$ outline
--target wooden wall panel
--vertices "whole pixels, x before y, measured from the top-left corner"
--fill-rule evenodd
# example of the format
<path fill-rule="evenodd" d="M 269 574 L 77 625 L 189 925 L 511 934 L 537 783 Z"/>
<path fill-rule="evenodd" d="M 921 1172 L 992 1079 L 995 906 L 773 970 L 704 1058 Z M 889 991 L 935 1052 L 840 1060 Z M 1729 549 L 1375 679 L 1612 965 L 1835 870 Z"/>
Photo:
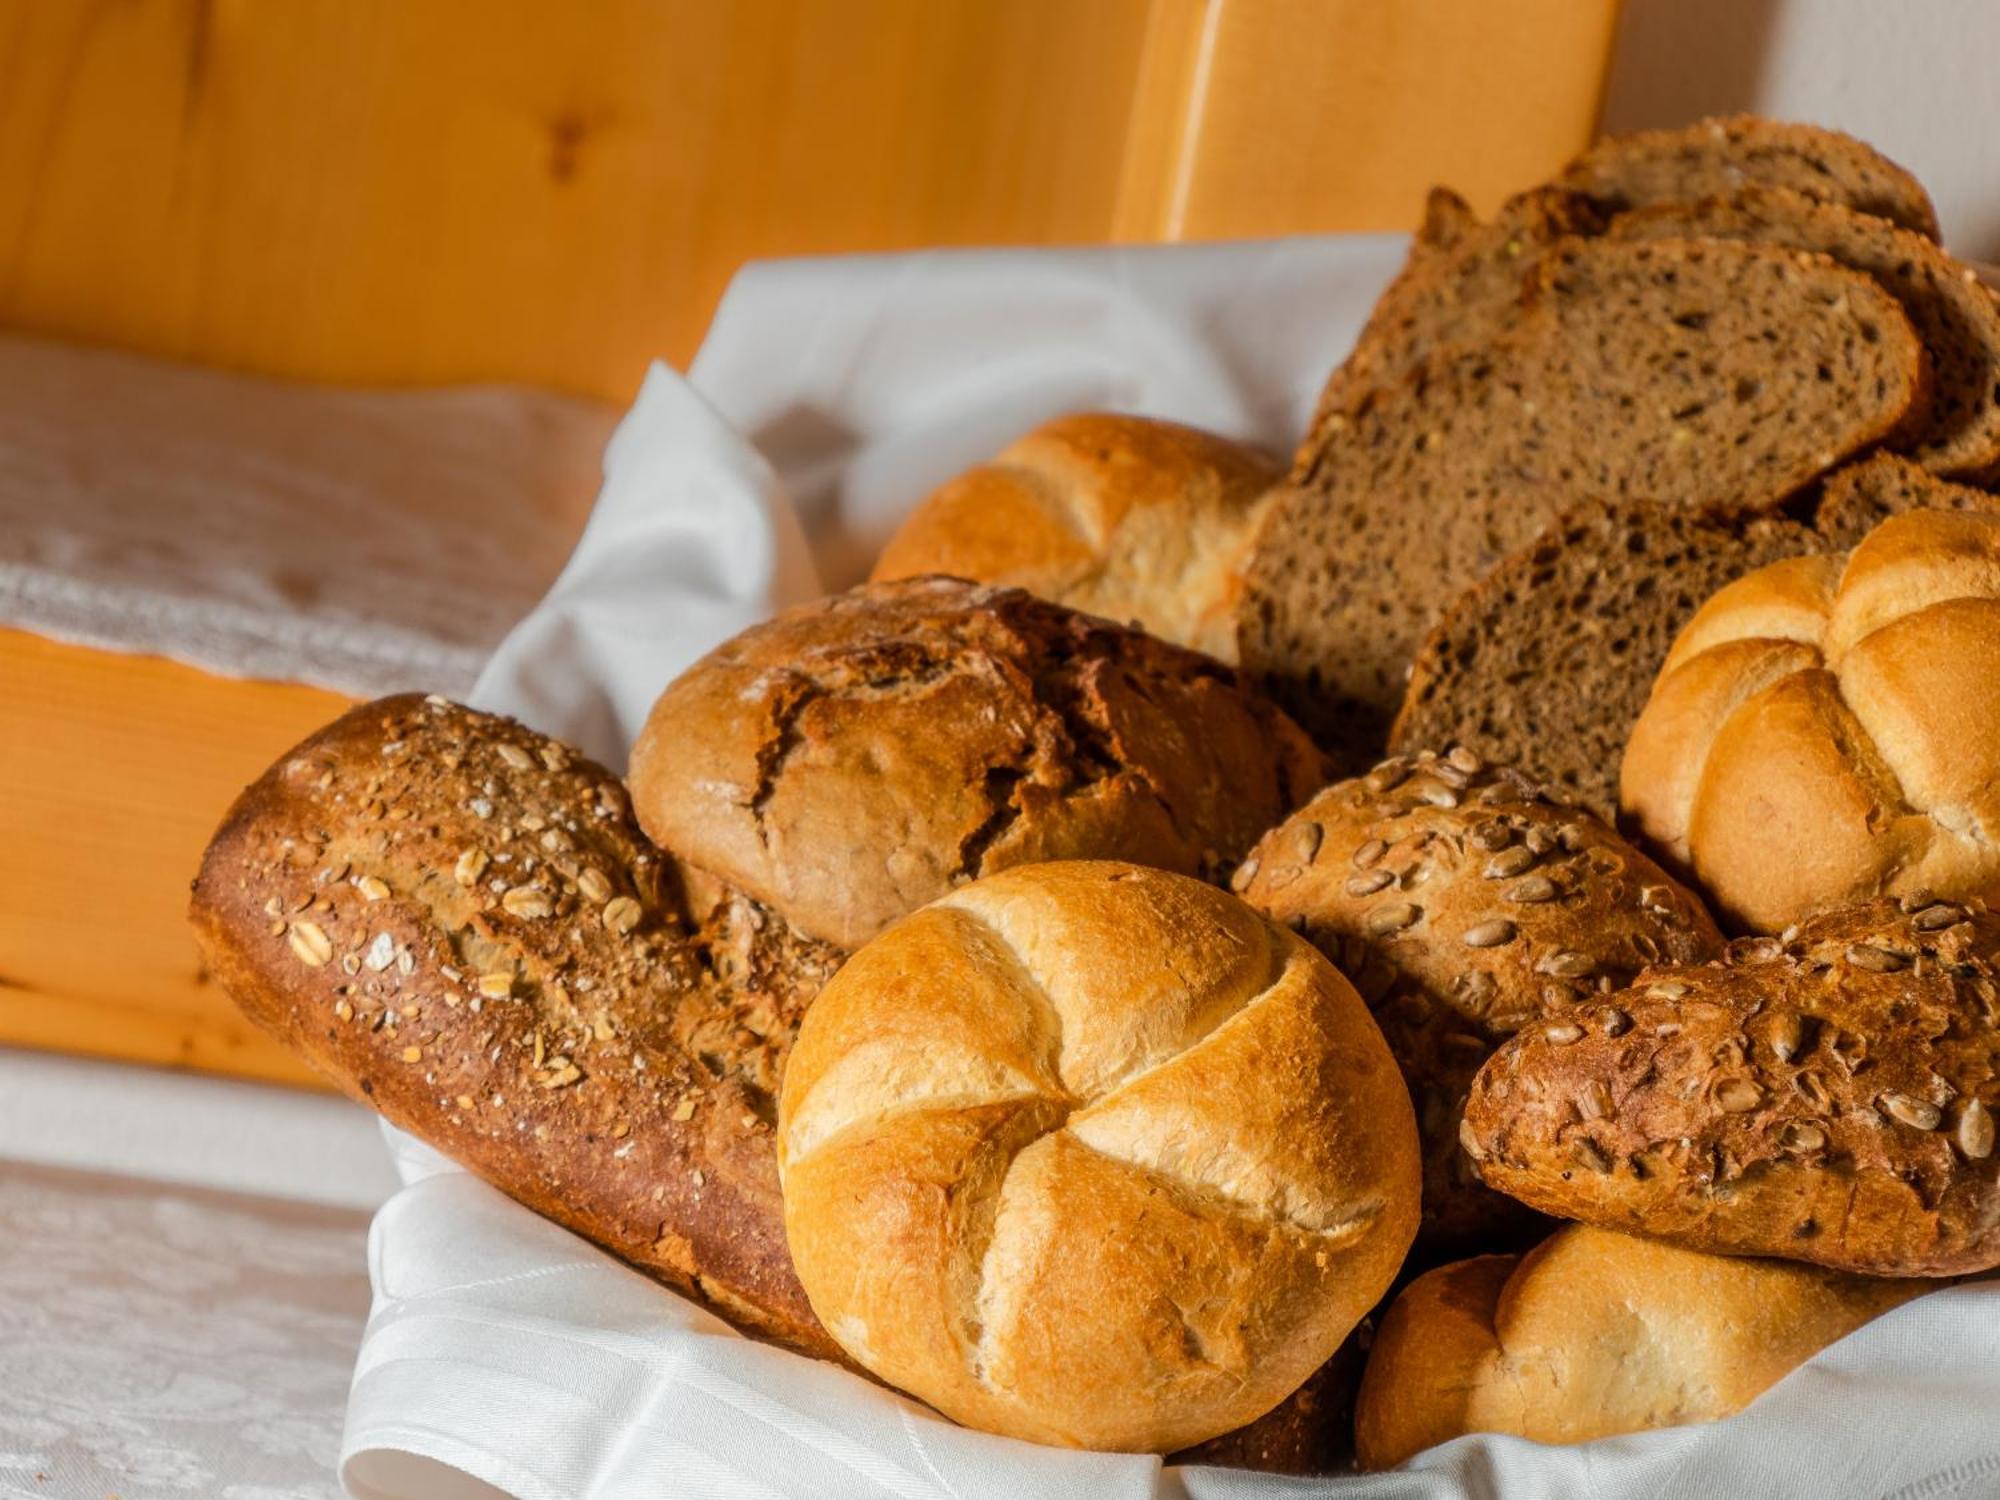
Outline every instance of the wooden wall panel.
<path fill-rule="evenodd" d="M 0 323 L 280 374 L 357 383 L 520 379 L 623 400 L 652 356 L 686 359 L 734 267 L 753 256 L 920 245 L 1210 237 L 1408 224 L 1426 183 L 1442 175 L 1487 201 L 1552 165 L 1589 136 L 1614 0 L 369 0 L 0 0 Z"/>

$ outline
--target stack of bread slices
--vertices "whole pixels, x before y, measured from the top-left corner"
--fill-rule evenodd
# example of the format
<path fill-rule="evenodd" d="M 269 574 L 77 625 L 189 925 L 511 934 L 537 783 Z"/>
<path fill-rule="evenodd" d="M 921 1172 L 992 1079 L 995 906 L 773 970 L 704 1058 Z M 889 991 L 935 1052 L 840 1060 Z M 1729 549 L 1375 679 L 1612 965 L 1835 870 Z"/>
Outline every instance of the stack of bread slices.
<path fill-rule="evenodd" d="M 1745 118 L 1609 141 L 1483 222 L 1443 190 L 1351 356 L 1334 372 L 1290 472 L 1224 438 L 1137 417 L 1082 413 L 1046 424 L 918 505 L 866 584 L 744 631 L 664 688 L 623 778 L 521 724 L 414 694 L 360 707 L 284 756 L 230 811 L 196 879 L 193 918 L 212 970 L 248 1012 L 343 1087 L 524 1203 L 765 1338 L 867 1371 L 966 1424 L 1035 1441 L 1297 1472 L 1388 1465 L 1470 1431 L 1565 1442 L 1728 1415 L 1820 1348 L 1900 1303 L 2000 1260 L 2000 505 L 2000 305 L 1943 249 L 1922 187 L 1862 143 L 1816 128 Z"/>

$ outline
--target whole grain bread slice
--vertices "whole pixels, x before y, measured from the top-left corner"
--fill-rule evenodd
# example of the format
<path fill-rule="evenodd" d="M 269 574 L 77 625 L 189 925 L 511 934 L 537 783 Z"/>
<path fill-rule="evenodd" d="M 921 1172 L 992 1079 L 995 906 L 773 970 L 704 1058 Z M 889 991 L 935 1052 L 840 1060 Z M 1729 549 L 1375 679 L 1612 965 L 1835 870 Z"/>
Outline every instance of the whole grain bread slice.
<path fill-rule="evenodd" d="M 1448 188 L 1434 187 L 1429 194 L 1424 222 L 1414 237 L 1404 267 L 1379 298 L 1348 359 L 1334 371 L 1320 397 L 1312 432 L 1373 387 L 1393 381 L 1442 347 L 1481 340 L 1507 327 L 1519 313 L 1525 276 L 1543 253 L 1564 238 L 1601 232 L 1609 217 L 1582 195 L 1558 188 L 1535 188 L 1511 198 L 1491 222 L 1481 222 L 1466 201 Z"/>
<path fill-rule="evenodd" d="M 1706 238 L 1753 241 L 1828 254 L 1840 263 L 1869 273 L 1900 301 L 1925 345 L 1930 383 L 1915 421 L 1889 445 L 1910 452 L 1927 467 L 1949 475 L 1983 470 L 2000 460 L 2000 305 L 1972 270 L 1921 235 L 1880 218 L 1779 188 L 1745 188 L 1727 197 L 1655 205 L 1617 216 L 1606 233 L 1617 239 Z"/>
<path fill-rule="evenodd" d="M 1406 670 L 1440 611 L 1503 557 L 1532 541 L 1552 519 L 1585 500 L 1645 498 L 1687 507 L 1723 501 L 1743 510 L 1770 509 L 1847 455 L 1876 442 L 1902 419 L 1920 386 L 1921 346 L 1900 306 L 1869 278 L 1814 255 L 1720 241 L 1620 242 L 1568 239 L 1549 252 L 1533 273 L 1518 327 L 1499 339 L 1435 355 L 1404 380 L 1372 392 L 1324 424 L 1267 511 L 1253 550 L 1240 626 L 1244 663 L 1350 769 L 1377 753 L 1403 695 Z"/>
<path fill-rule="evenodd" d="M 1939 237 L 1935 210 L 1926 191 L 1912 174 L 1857 138 L 1833 130 L 1750 115 L 1706 119 L 1682 128 L 1634 132 L 1606 138 L 1570 164 L 1556 184 L 1585 194 L 1614 210 L 1729 194 L 1746 185 L 1783 188 L 1883 218 L 1935 240 Z"/>
<path fill-rule="evenodd" d="M 1788 557 L 1849 548 L 1885 516 L 1914 508 L 2000 509 L 2000 497 L 1940 479 L 1906 458 L 1880 453 L 1838 470 L 1792 515 L 1738 518 L 1701 514 L 1649 501 L 1588 504 L 1568 514 L 1458 597 L 1431 632 L 1413 665 L 1409 689 L 1389 739 L 1397 754 L 1461 742 L 1523 771 L 1609 819 L 1616 812 L 1619 765 L 1627 738 L 1674 639 L 1706 598 L 1744 573 Z"/>

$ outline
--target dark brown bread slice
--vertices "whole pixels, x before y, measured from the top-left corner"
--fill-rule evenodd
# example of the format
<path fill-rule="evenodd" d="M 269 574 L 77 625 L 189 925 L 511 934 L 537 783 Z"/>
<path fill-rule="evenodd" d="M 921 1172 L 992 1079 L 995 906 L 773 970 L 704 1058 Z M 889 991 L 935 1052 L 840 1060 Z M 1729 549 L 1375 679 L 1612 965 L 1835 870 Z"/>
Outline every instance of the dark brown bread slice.
<path fill-rule="evenodd" d="M 1745 185 L 1780 187 L 1875 215 L 1936 240 L 1939 225 L 1929 196 L 1913 175 L 1860 140 L 1833 130 L 1748 115 L 1707 119 L 1682 128 L 1635 132 L 1607 138 L 1573 162 L 1557 180 L 1558 185 L 1587 194 L 1614 210 L 1728 194 Z"/>
<path fill-rule="evenodd" d="M 2000 509 L 2000 498 L 1938 478 L 1906 458 L 1878 453 L 1829 475 L 1814 502 L 1797 508 L 1812 524 L 1777 515 L 1734 519 L 1642 501 L 1586 504 L 1557 521 L 1530 546 L 1504 560 L 1451 605 L 1419 650 L 1389 744 L 1398 754 L 1460 742 L 1521 769 L 1607 819 L 1616 814 L 1623 747 L 1675 637 L 1702 602 L 1736 577 L 1782 558 L 1852 547 L 1886 515 L 1914 508 Z"/>
<path fill-rule="evenodd" d="M 1681 626 L 1712 593 L 1742 574 L 1780 559 L 1822 550 L 1823 540 L 1812 528 L 1777 515 L 1738 523 L 1651 501 L 1594 502 L 1574 510 L 1460 596 L 1428 636 L 1413 665 L 1408 691 L 1389 738 L 1398 754 L 1458 742 L 1513 766 L 1605 819 L 1615 817 L 1623 743 Z"/>
<path fill-rule="evenodd" d="M 1555 188 L 1537 188 L 1510 198 L 1493 221 L 1482 223 L 1458 194 L 1440 186 L 1429 194 L 1424 224 L 1414 237 L 1404 268 L 1383 292 L 1348 359 L 1335 370 L 1320 398 L 1311 432 L 1372 388 L 1393 381 L 1443 347 L 1483 340 L 1511 325 L 1520 311 L 1525 278 L 1542 253 L 1565 237 L 1600 233 L 1608 217 L 1582 195 Z"/>
<path fill-rule="evenodd" d="M 1984 909 L 1924 900 L 1884 900 L 1821 914 L 1781 938 L 1738 939 L 1724 963 L 1653 969 L 1575 1020 L 1523 1029 L 1479 1071 L 1465 1114 L 1465 1144 L 1486 1182 L 1547 1213 L 1720 1253 L 1784 1257 L 1870 1275 L 1951 1276 L 2000 1266 L 2000 1181 L 1996 1181 L 1995 1112 L 2000 1110 L 2000 919 Z"/>
<path fill-rule="evenodd" d="M 1910 452 L 1926 467 L 1947 474 L 1980 471 L 2000 459 L 2000 306 L 1972 269 L 1945 253 L 1931 240 L 1879 218 L 1782 189 L 1748 188 L 1724 198 L 1656 205 L 1618 216 L 1607 231 L 1613 239 L 1706 238 L 1752 241 L 1826 253 L 1842 264 L 1870 273 L 1899 300 L 1924 343 L 1930 380 L 1922 410 L 1889 445 Z"/>
<path fill-rule="evenodd" d="M 1507 554 L 1530 543 L 1551 520 L 1584 500 L 1644 497 L 1683 506 L 1725 501 L 1750 511 L 1774 506 L 1845 456 L 1894 429 L 1920 386 L 1921 346 L 1898 304 L 1870 279 L 1821 257 L 1730 242 L 1569 240 L 1541 260 L 1518 329 L 1486 346 L 1436 356 L 1406 381 L 1374 392 L 1328 423 L 1267 511 L 1251 559 L 1240 631 L 1245 665 L 1351 770 L 1367 763 L 1385 740 L 1413 656 L 1441 610 Z"/>
<path fill-rule="evenodd" d="M 1908 459 L 1890 453 L 1877 453 L 1828 475 L 1811 513 L 1812 524 L 1824 541 L 1824 550 L 1845 550 L 1857 545 L 1883 518 L 1917 508 L 1955 511 L 2000 509 L 2000 496 L 1973 486 L 1941 479 Z"/>
<path fill-rule="evenodd" d="M 714 1306 L 742 1327 L 814 1353 L 837 1356 L 799 1287 L 784 1240 L 768 1093 L 800 1008 L 773 997 L 720 999 L 704 951 L 733 953 L 770 989 L 777 977 L 740 905 L 712 913 L 711 931 L 697 936 L 680 910 L 670 868 L 637 827 L 622 787 L 608 771 L 509 720 L 407 695 L 360 706 L 294 749 L 242 795 L 209 848 L 194 888 L 191 916 L 210 970 L 242 1009 L 346 1091 L 533 1209 Z M 770 1010 L 766 1037 L 715 1022 L 721 1012 L 744 1021 Z"/>

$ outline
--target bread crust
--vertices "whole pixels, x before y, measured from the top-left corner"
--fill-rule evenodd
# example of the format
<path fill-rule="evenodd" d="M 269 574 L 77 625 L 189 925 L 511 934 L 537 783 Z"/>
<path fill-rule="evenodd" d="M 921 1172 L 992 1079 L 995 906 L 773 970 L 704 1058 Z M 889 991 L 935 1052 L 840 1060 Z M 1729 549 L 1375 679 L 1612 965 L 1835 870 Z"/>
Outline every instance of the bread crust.
<path fill-rule="evenodd" d="M 1366 1469 L 1389 1469 L 1436 1445 L 1475 1431 L 1507 1434 L 1545 1443 L 1571 1443 L 1725 1417 L 1739 1410 L 1797 1365 L 1882 1313 L 1936 1286 L 1933 1282 L 1850 1276 L 1800 1265 L 1708 1255 L 1572 1224 L 1522 1256 L 1486 1256 L 1438 1268 L 1406 1286 L 1381 1321 L 1357 1401 L 1357 1460 Z"/>
<path fill-rule="evenodd" d="M 1010 445 L 993 459 L 950 480 L 916 507 L 889 541 L 870 575 L 872 582 L 943 573 L 987 584 L 1016 587 L 1084 612 L 1132 623 L 1159 637 L 1232 663 L 1236 660 L 1235 613 L 1250 530 L 1280 470 L 1268 457 L 1242 444 L 1179 423 L 1112 413 L 1077 413 L 1047 421 Z"/>
<path fill-rule="evenodd" d="M 1723 1253 L 1784 1257 L 1865 1274 L 1932 1277 L 1974 1273 L 2000 1264 L 2000 1160 L 1994 1156 L 1994 1114 L 2000 1107 L 2000 921 L 1987 908 L 1917 900 L 1875 902 L 1816 917 L 1786 937 L 1738 939 L 1725 963 L 1653 970 L 1577 1024 L 1528 1027 L 1503 1046 L 1477 1075 L 1465 1115 L 1466 1143 L 1486 1182 L 1547 1213 Z"/>
<path fill-rule="evenodd" d="M 1222 880 L 1254 839 L 1324 780 L 1324 759 L 1295 725 L 1215 660 L 1025 594 L 937 577 L 864 586 L 755 626 L 695 664 L 661 694 L 633 751 L 631 785 L 641 824 L 679 857 L 778 911 L 804 934 L 850 949 L 961 882 L 1019 863 L 1069 857 L 1118 858 Z"/>
<path fill-rule="evenodd" d="M 1354 983 L 1379 1023 L 1416 1102 L 1424 1155 L 1423 1216 L 1418 1245 L 1426 1253 L 1517 1243 L 1541 1222 L 1516 1202 L 1483 1186 L 1459 1142 L 1461 1116 L 1473 1076 L 1500 1042 L 1527 1024 L 1579 1014 L 1656 962 L 1697 963 L 1721 955 L 1724 939 L 1698 899 L 1596 817 L 1551 799 L 1527 779 L 1460 749 L 1443 756 L 1431 751 L 1385 761 L 1365 776 L 1331 784 L 1260 842 L 1238 872 L 1236 886 L 1253 906 L 1304 935 Z"/>
<path fill-rule="evenodd" d="M 779 1133 L 787 1232 L 802 1277 L 826 1325 L 857 1362 L 970 1426 L 1059 1445 L 1161 1453 L 1199 1442 L 1264 1414 L 1318 1370 L 1388 1285 L 1415 1231 L 1419 1168 L 1409 1102 L 1378 1033 L 1353 989 L 1309 946 L 1226 893 L 1183 877 L 1124 863 L 1073 861 L 1010 870 L 970 885 L 900 922 L 849 960 L 807 1017 L 784 1084 Z"/>
<path fill-rule="evenodd" d="M 770 1037 L 703 1046 L 721 1006 L 701 946 L 742 947 L 740 903 L 698 936 L 680 910 L 671 869 L 635 824 L 623 789 L 609 771 L 510 720 L 407 694 L 357 707 L 295 748 L 241 795 L 209 847 L 193 889 L 191 917 L 208 969 L 242 1009 L 341 1088 L 529 1207 L 716 1308 L 737 1325 L 811 1353 L 838 1357 L 797 1284 L 782 1235 L 768 1090 L 790 1033 L 779 1003 L 734 996 L 736 1021 L 767 1014 Z M 751 962 L 769 989 L 777 972 L 763 957 Z"/>

